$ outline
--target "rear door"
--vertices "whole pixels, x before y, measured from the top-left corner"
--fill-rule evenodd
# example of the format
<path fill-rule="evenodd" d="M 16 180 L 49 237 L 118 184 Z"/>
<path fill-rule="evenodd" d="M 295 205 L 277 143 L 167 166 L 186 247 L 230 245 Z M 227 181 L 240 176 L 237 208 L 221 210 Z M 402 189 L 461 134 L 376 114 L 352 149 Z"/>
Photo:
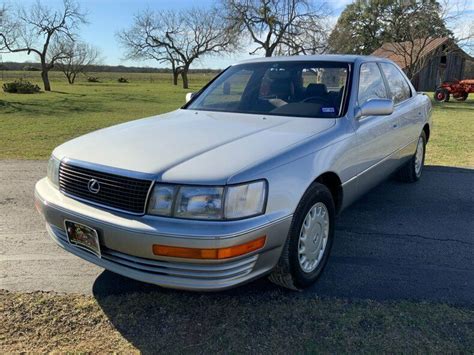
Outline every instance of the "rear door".
<path fill-rule="evenodd" d="M 407 81 L 396 66 L 390 63 L 381 63 L 379 64 L 386 81 L 390 97 L 393 101 L 394 105 L 394 111 L 399 118 L 399 128 L 396 132 L 397 134 L 396 138 L 398 143 L 398 148 L 401 149 L 418 138 L 421 131 L 421 129 L 417 123 L 420 119 L 422 112 L 421 108 L 417 106 L 412 98 L 414 95 Z"/>

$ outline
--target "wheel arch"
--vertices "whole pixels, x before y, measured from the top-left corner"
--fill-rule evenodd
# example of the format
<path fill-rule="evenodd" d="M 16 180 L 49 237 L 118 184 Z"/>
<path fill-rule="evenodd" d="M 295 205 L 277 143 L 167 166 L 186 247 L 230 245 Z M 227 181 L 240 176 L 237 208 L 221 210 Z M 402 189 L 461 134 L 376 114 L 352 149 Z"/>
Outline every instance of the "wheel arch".
<path fill-rule="evenodd" d="M 430 137 L 430 127 L 428 123 L 426 123 L 423 128 L 424 133 L 425 131 L 426 138 L 426 142 L 428 142 Z"/>
<path fill-rule="evenodd" d="M 339 177 L 335 172 L 329 171 L 321 174 L 313 181 L 325 185 L 330 191 L 334 201 L 335 205 L 336 213 L 337 213 L 341 210 L 343 198 L 343 192 L 341 179 Z"/>

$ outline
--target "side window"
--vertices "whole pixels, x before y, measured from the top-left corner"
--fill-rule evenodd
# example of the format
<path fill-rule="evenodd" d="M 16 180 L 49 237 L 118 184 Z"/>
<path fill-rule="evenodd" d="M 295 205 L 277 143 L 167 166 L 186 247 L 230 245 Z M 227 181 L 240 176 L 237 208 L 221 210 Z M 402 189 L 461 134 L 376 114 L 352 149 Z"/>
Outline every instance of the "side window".
<path fill-rule="evenodd" d="M 387 92 L 385 86 L 381 73 L 377 64 L 375 63 L 363 63 L 360 68 L 360 74 L 358 96 L 359 106 L 371 99 L 376 98 L 388 98 Z"/>
<path fill-rule="evenodd" d="M 392 99 L 395 104 L 406 100 L 411 97 L 411 91 L 409 86 L 405 79 L 400 72 L 394 65 L 387 63 L 381 63 L 382 70 L 386 78 L 392 95 Z"/>

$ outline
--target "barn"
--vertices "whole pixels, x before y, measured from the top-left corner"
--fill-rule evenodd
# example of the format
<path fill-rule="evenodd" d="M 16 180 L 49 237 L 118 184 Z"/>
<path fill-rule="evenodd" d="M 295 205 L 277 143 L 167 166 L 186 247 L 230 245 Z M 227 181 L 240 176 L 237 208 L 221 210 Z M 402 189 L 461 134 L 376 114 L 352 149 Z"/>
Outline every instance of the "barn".
<path fill-rule="evenodd" d="M 436 38 L 420 39 L 413 42 L 385 43 L 379 48 L 372 53 L 372 55 L 389 59 L 395 62 L 407 73 L 416 89 L 420 91 L 434 91 L 443 81 L 449 81 L 467 79 L 474 79 L 474 58 L 464 51 L 449 38 L 444 37 L 442 38 Z"/>

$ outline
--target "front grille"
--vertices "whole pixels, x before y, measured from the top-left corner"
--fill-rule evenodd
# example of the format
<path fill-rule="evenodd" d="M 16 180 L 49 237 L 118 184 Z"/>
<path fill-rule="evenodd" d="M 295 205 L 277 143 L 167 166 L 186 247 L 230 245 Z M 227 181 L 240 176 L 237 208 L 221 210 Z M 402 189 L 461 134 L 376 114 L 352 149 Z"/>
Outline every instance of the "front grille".
<path fill-rule="evenodd" d="M 67 195 L 81 199 L 99 205 L 135 214 L 143 214 L 145 211 L 146 201 L 152 182 L 148 180 L 143 180 L 119 175 L 92 170 L 67 163 L 61 161 L 59 172 L 59 180 L 60 190 Z M 96 193 L 92 193 L 89 189 L 88 184 L 94 178 L 100 185 L 100 190 Z"/>

